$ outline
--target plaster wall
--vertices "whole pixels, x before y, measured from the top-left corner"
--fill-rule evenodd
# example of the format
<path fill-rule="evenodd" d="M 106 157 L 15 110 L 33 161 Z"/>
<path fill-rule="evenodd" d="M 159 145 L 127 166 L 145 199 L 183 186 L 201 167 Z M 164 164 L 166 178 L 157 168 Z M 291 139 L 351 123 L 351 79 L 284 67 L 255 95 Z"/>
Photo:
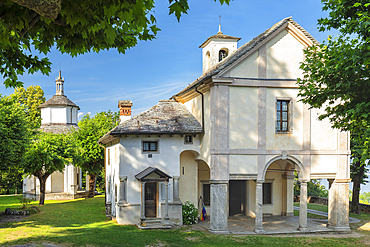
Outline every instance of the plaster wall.
<path fill-rule="evenodd" d="M 267 62 L 266 67 L 266 78 L 280 78 L 278 79 L 289 78 L 294 79 L 302 77 L 302 72 L 299 68 L 300 62 L 303 62 L 304 56 L 303 52 L 304 46 L 295 38 L 285 30 L 283 30 L 273 38 L 267 42 L 266 47 Z"/>
<path fill-rule="evenodd" d="M 282 173 L 276 171 L 281 170 L 281 167 L 276 163 L 272 163 L 266 173 L 265 180 L 265 182 L 272 182 L 272 204 L 264 204 L 263 207 L 263 213 L 265 214 L 280 215 L 283 210 L 283 205 L 282 201 L 284 197 L 283 196 L 283 182 Z"/>
<path fill-rule="evenodd" d="M 183 152 L 180 156 L 180 170 L 179 191 L 180 199 L 184 204 L 187 200 L 197 207 L 198 201 L 198 166 L 197 161 L 194 160 L 194 154 L 190 152 Z"/>
<path fill-rule="evenodd" d="M 311 155 L 311 173 L 320 174 L 320 173 L 324 175 L 325 174 L 331 173 L 332 174 L 337 173 L 338 156 L 336 155 Z"/>
<path fill-rule="evenodd" d="M 41 108 L 41 124 L 47 124 L 51 123 L 51 109 L 49 108 Z"/>
<path fill-rule="evenodd" d="M 337 132 L 339 132 L 335 129 L 332 129 L 330 123 L 328 119 L 325 119 L 320 121 L 318 118 L 320 111 L 320 109 L 311 109 L 311 149 L 314 150 L 337 150 L 338 146 L 338 136 Z"/>
<path fill-rule="evenodd" d="M 135 175 L 150 166 L 156 167 L 171 176 L 180 176 L 180 154 L 184 151 L 189 150 L 193 150 L 195 155 L 200 152 L 200 139 L 199 135 L 193 138 L 193 144 L 184 144 L 184 138 L 179 135 L 175 135 L 172 137 L 165 135 L 160 137 L 156 136 L 151 137 L 145 136 L 131 136 L 124 138 L 120 138 L 120 157 L 119 170 L 116 171 L 116 179 L 120 176 L 127 176 L 127 204 L 141 204 L 141 184 L 135 177 Z M 152 158 L 149 158 L 147 153 L 142 153 L 142 141 L 159 141 L 159 151 L 152 154 Z M 169 190 L 172 190 L 172 180 L 169 181 Z M 169 200 L 172 201 L 172 192 L 171 192 Z M 157 213 L 161 212 L 160 206 Z M 197 183 L 195 179 L 195 184 Z"/>
<path fill-rule="evenodd" d="M 210 112 L 211 107 L 210 104 L 210 91 L 206 91 L 208 92 L 204 92 L 204 128 L 203 128 L 205 132 L 202 136 L 200 142 L 200 154 L 202 159 L 208 164 L 210 164 L 210 135 L 211 131 Z M 190 112 L 194 115 L 198 121 L 202 124 L 202 102 L 201 95 L 198 96 L 186 102 L 185 105 Z"/>
<path fill-rule="evenodd" d="M 258 78 L 258 52 L 254 52 L 236 66 L 230 70 L 230 77 L 247 78 Z"/>
<path fill-rule="evenodd" d="M 50 107 L 51 113 L 50 112 L 51 118 L 51 123 L 67 123 L 67 116 L 68 112 L 66 108 L 64 107 L 52 107 L 51 109 Z"/>
<path fill-rule="evenodd" d="M 257 155 L 229 155 L 229 173 L 232 174 L 257 174 L 258 170 L 257 167 L 258 169 Z"/>
<path fill-rule="evenodd" d="M 208 166 L 205 162 L 201 161 L 199 161 L 198 164 L 198 178 L 199 176 L 198 185 L 198 192 L 197 197 L 199 201 L 199 197 L 204 195 L 203 192 L 203 185 L 204 183 L 208 184 L 209 183 L 210 175 L 210 170 Z M 194 205 L 198 208 L 198 210 L 200 214 L 202 210 L 202 206 L 197 204 L 199 203 L 197 202 L 198 203 Z M 210 207 L 208 206 L 206 206 L 206 211 L 209 216 L 210 214 Z"/>
<path fill-rule="evenodd" d="M 230 86 L 229 89 L 230 98 L 229 119 L 229 148 L 236 149 L 248 148 L 253 149 L 257 149 L 258 143 L 258 88 L 246 87 L 234 87 Z"/>
<path fill-rule="evenodd" d="M 247 216 L 255 217 L 256 201 L 256 184 L 255 180 L 248 180 L 247 183 L 247 211 L 246 209 Z"/>
<path fill-rule="evenodd" d="M 58 171 L 57 171 L 50 175 L 51 179 L 51 192 L 55 193 L 59 193 L 64 191 L 64 174 Z"/>
<path fill-rule="evenodd" d="M 301 102 L 297 102 L 297 98 L 298 89 L 281 89 L 267 88 L 266 93 L 266 149 L 285 150 L 301 150 L 303 142 L 303 105 Z M 291 110 L 291 114 L 293 121 L 293 126 L 290 126 L 291 132 L 286 134 L 276 134 L 276 99 L 289 98 L 292 100 Z"/>

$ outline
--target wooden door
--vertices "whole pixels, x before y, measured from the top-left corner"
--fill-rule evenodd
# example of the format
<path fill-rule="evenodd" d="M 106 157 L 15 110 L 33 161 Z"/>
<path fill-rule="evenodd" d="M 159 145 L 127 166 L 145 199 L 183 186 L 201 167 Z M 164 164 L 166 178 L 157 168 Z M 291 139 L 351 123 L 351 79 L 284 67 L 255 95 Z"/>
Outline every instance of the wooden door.
<path fill-rule="evenodd" d="M 156 182 L 152 183 L 148 183 L 148 181 L 145 185 L 145 216 L 148 217 L 156 217 L 157 215 L 157 184 Z"/>
<path fill-rule="evenodd" d="M 238 214 L 242 214 L 244 215 L 246 211 L 246 181 L 242 180 L 230 180 L 229 183 L 229 214 L 230 216 Z"/>

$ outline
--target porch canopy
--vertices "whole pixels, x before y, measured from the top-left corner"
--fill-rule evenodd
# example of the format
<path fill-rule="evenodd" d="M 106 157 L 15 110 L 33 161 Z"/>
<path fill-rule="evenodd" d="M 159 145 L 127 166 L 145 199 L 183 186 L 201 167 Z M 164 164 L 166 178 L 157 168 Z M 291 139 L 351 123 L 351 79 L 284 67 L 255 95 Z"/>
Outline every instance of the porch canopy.
<path fill-rule="evenodd" d="M 141 182 L 160 182 L 169 181 L 172 177 L 165 173 L 159 169 L 154 167 L 149 167 L 135 175 L 135 178 L 139 180 Z"/>

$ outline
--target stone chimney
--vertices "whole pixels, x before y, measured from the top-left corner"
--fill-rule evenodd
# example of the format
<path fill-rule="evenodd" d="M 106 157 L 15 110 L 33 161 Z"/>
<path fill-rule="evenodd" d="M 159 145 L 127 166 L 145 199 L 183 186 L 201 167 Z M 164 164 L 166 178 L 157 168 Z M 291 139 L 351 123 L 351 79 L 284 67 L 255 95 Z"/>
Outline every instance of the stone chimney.
<path fill-rule="evenodd" d="M 120 123 L 121 123 L 129 119 L 131 119 L 131 106 L 133 105 L 131 100 L 121 100 L 118 102 L 118 106 L 120 110 Z"/>

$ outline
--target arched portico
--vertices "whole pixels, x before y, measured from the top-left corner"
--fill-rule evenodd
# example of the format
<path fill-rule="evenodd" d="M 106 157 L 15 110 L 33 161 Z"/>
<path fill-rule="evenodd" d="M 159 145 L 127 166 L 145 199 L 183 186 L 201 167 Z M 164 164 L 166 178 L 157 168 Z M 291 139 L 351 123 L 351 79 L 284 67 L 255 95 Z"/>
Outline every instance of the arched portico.
<path fill-rule="evenodd" d="M 307 231 L 307 183 L 310 177 L 309 170 L 304 166 L 300 160 L 283 152 L 282 154 L 271 159 L 264 165 L 262 172 L 258 174 L 256 184 L 256 198 L 255 221 L 255 232 L 260 233 L 264 232 L 263 227 L 263 217 L 264 209 L 270 210 L 272 215 L 277 214 L 276 212 L 281 210 L 281 215 L 292 215 L 293 211 L 293 195 L 294 191 L 293 187 L 294 171 L 294 167 L 298 172 L 298 176 L 301 183 L 300 206 L 299 230 L 303 231 Z"/>

